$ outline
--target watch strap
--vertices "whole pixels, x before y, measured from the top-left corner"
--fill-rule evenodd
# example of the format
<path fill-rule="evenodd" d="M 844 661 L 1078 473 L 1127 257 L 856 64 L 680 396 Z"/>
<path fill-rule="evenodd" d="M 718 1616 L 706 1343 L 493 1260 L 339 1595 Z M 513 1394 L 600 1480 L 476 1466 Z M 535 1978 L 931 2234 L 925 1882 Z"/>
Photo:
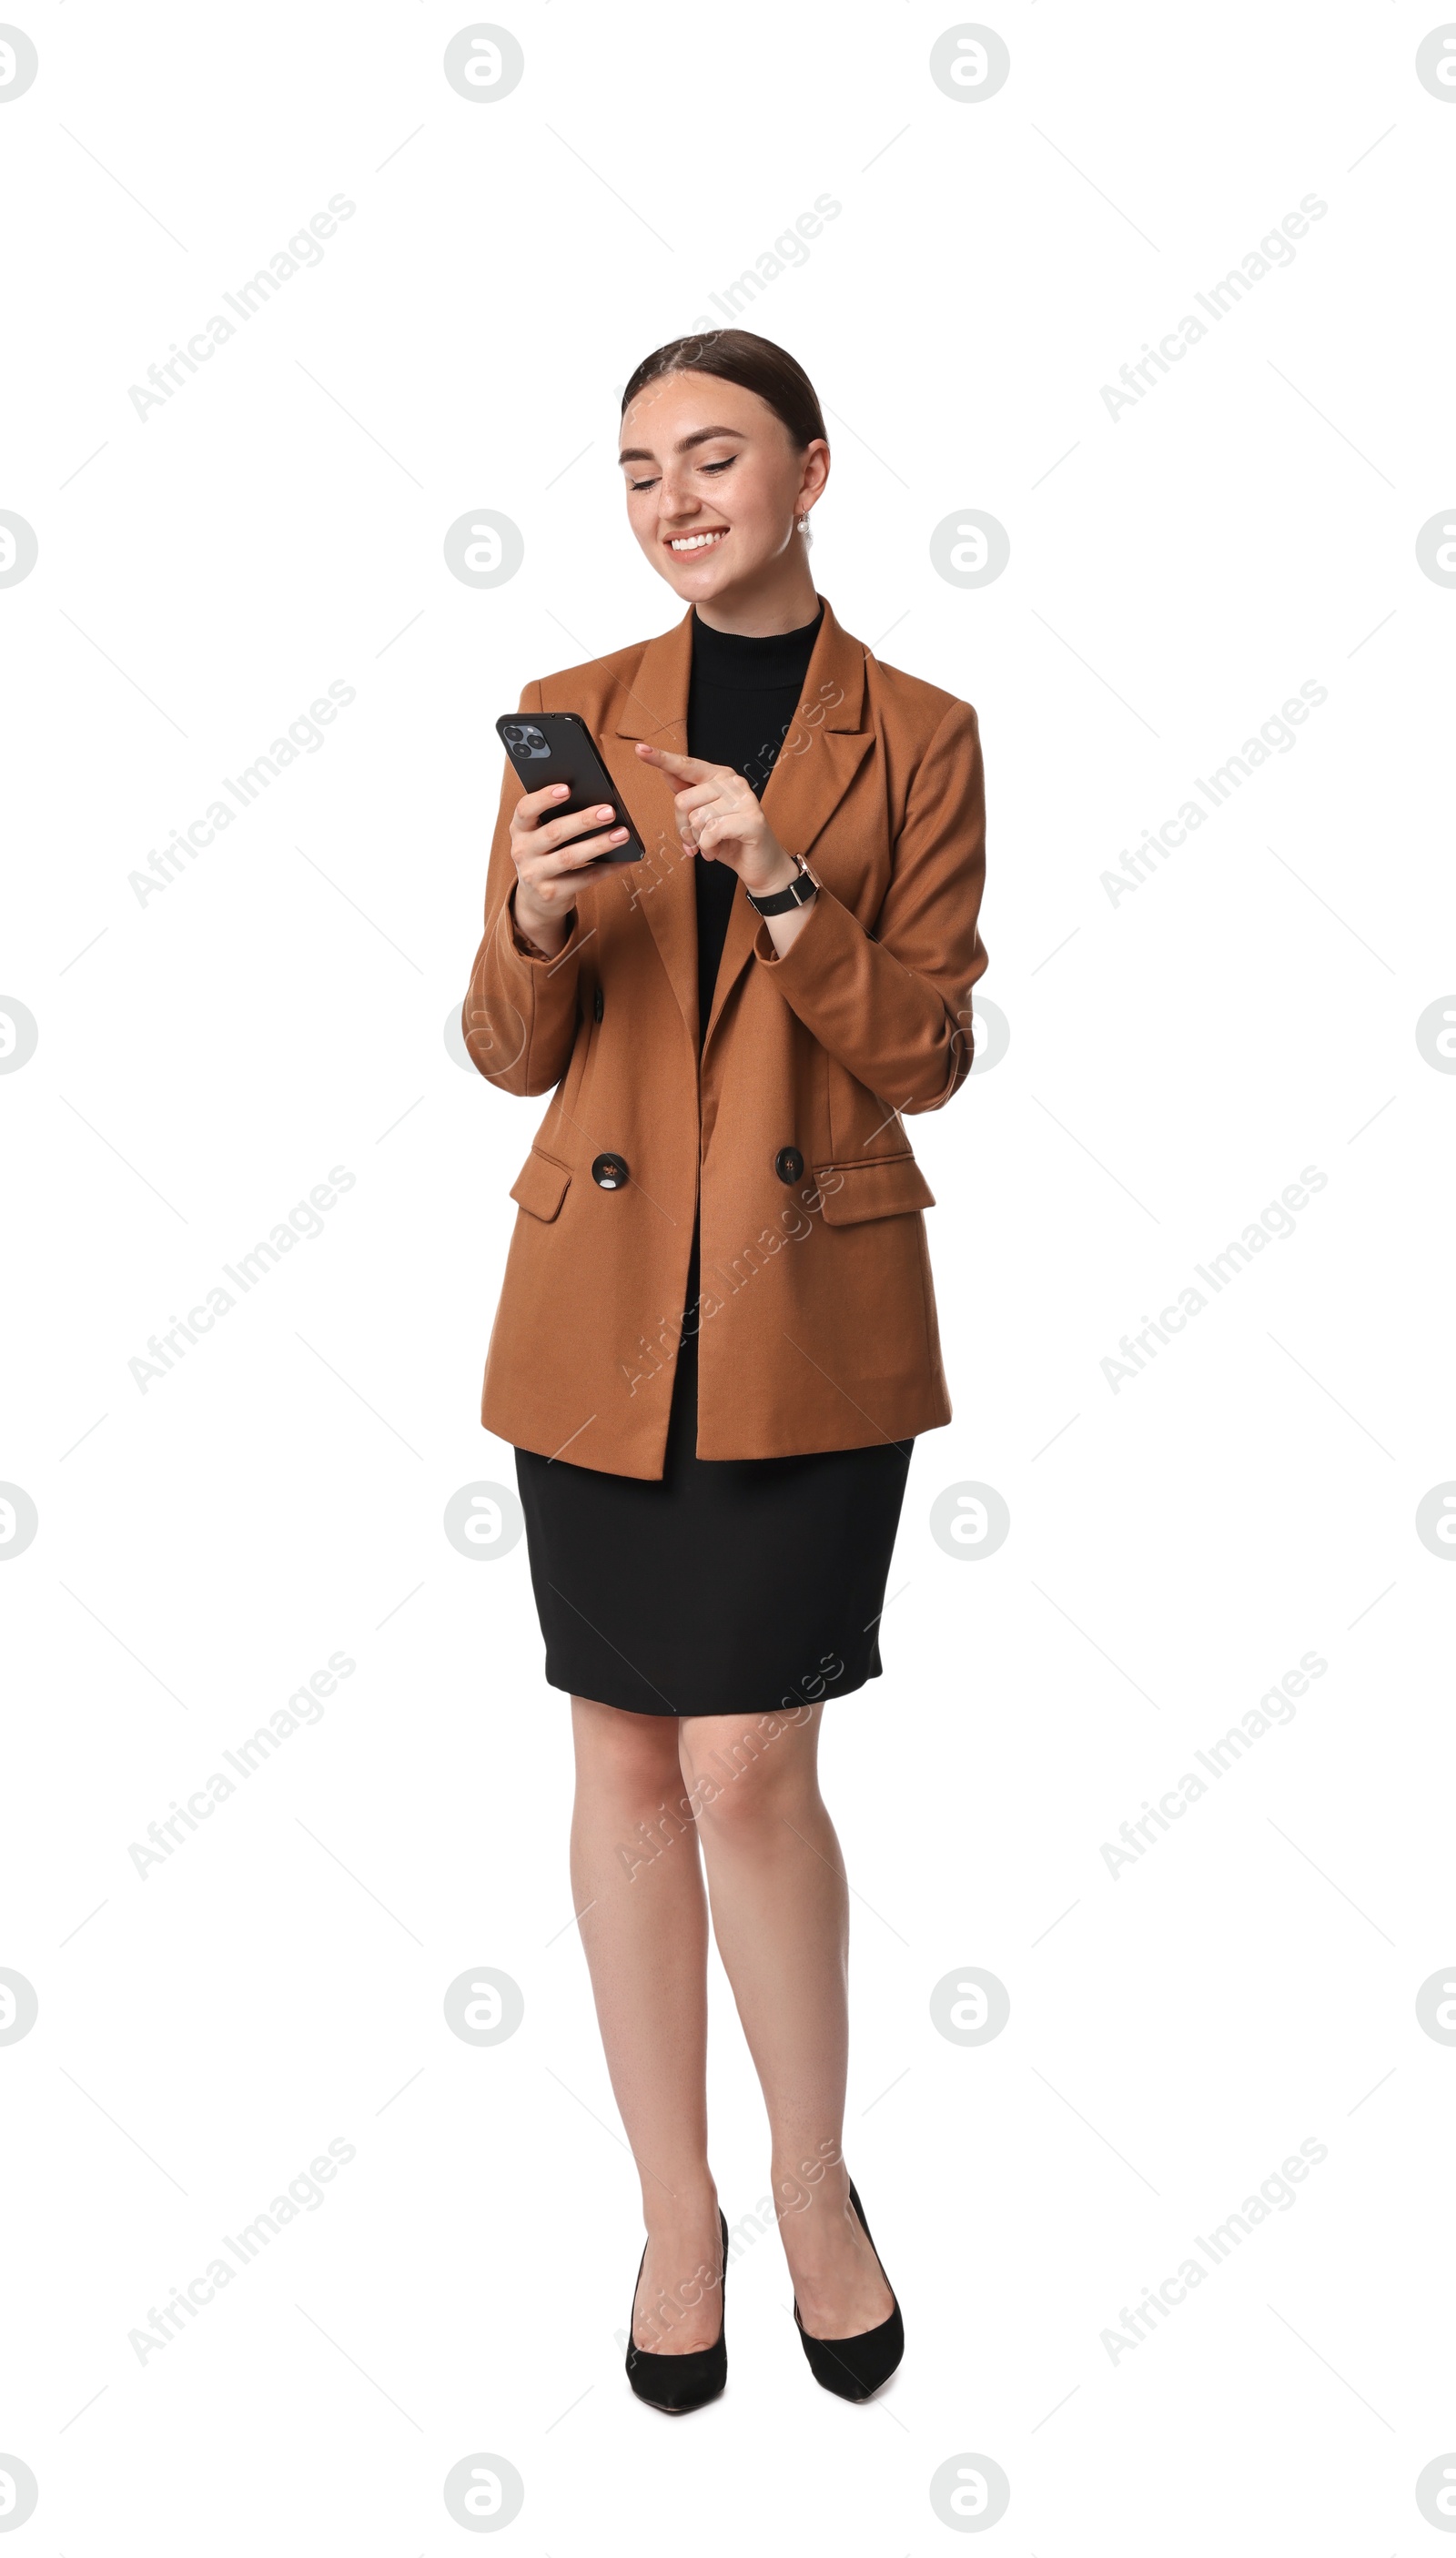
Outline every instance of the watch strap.
<path fill-rule="evenodd" d="M 817 883 L 813 880 L 801 855 L 796 854 L 794 858 L 798 865 L 798 876 L 783 891 L 761 898 L 744 888 L 749 903 L 759 915 L 769 917 L 786 914 L 801 907 L 816 893 Z"/>

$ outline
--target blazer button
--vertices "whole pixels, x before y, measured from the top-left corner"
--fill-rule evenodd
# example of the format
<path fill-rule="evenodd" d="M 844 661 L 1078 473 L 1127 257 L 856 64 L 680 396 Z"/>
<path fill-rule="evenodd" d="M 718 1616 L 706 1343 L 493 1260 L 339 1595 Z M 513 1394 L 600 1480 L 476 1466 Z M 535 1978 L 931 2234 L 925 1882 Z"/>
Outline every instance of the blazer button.
<path fill-rule="evenodd" d="M 791 1185 L 800 1179 L 803 1171 L 803 1158 L 799 1148 L 791 1146 L 780 1150 L 775 1159 L 775 1170 L 782 1183 Z"/>
<path fill-rule="evenodd" d="M 598 985 L 595 990 L 593 1002 L 593 1014 L 594 1020 L 598 1025 L 602 1022 L 604 1015 L 604 995 L 602 987 Z"/>
<path fill-rule="evenodd" d="M 630 1178 L 629 1166 L 624 1158 L 614 1153 L 602 1153 L 594 1160 L 591 1168 L 593 1180 L 604 1190 L 615 1191 L 626 1185 Z"/>

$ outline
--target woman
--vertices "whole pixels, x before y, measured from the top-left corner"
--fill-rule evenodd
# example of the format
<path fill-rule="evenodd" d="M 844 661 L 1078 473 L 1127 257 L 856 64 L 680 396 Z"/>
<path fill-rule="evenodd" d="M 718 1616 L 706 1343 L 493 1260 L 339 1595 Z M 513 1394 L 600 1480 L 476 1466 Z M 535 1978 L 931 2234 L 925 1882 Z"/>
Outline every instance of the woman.
<path fill-rule="evenodd" d="M 689 611 L 666 635 L 525 687 L 520 711 L 575 710 L 594 734 L 620 800 L 564 820 L 507 770 L 464 1027 L 477 1067 L 510 1093 L 553 1095 L 511 1196 L 519 1207 L 487 1363 L 482 1421 L 513 1446 L 549 1683 L 571 1694 L 576 1763 L 571 1878 L 611 2078 L 641 2178 L 646 2231 L 626 2365 L 636 2394 L 670 2413 L 703 2404 L 724 2386 L 723 2286 L 728 2237 L 708 2160 L 705 2090 L 707 1908 L 770 2113 L 773 2187 L 805 2355 L 822 2386 L 856 2400 L 884 2383 L 903 2352 L 902 2323 L 840 2151 L 847 2046 L 847 1887 L 815 1766 L 824 1706 L 881 1673 L 877 1631 L 914 1437 L 949 1420 L 922 1209 L 934 1203 L 901 1120 L 948 1101 L 970 1068 L 970 991 L 987 963 L 976 925 L 983 875 L 983 788 L 975 713 L 944 691 L 878 663 L 816 595 L 806 559 L 808 517 L 827 486 L 830 453 L 816 396 L 798 362 L 765 340 L 732 330 L 663 347 L 637 368 L 624 395 L 621 457 L 630 524 L 646 556 Z M 648 847 L 645 861 L 582 873 L 625 838 L 624 810 Z"/>

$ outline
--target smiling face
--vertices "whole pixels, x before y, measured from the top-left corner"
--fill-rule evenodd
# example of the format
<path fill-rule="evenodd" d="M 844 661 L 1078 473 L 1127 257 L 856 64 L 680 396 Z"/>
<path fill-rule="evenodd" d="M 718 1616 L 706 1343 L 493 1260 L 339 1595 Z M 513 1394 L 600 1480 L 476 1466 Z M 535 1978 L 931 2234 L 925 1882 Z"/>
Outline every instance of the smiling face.
<path fill-rule="evenodd" d="M 778 415 L 754 392 L 705 374 L 679 371 L 646 383 L 621 421 L 621 458 L 631 525 L 648 560 L 685 603 L 722 610 L 778 594 L 790 598 L 804 586 L 813 593 L 795 519 L 809 510 L 828 479 L 828 447 L 821 439 L 801 450 Z"/>

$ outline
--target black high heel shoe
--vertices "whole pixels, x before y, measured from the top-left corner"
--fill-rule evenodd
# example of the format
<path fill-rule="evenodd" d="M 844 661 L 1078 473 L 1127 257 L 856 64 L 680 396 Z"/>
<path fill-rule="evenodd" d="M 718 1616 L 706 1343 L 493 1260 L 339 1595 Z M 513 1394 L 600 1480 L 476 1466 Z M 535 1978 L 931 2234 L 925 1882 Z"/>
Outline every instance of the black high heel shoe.
<path fill-rule="evenodd" d="M 894 2372 L 903 2357 L 905 2341 L 901 2311 L 872 2239 L 853 2181 L 849 2185 L 849 2199 L 891 2294 L 893 2306 L 890 2317 L 874 2329 L 845 2338 L 829 2340 L 814 2338 L 803 2327 L 796 2296 L 794 2313 L 806 2358 L 818 2384 L 850 2402 L 860 2402 L 872 2396 Z"/>
<path fill-rule="evenodd" d="M 720 2326 L 717 2340 L 711 2346 L 694 2352 L 675 2354 L 653 2353 L 629 2342 L 625 2367 L 632 2389 L 641 2400 L 668 2414 L 694 2411 L 720 2394 L 726 2386 L 727 2362 L 724 2322 L 728 2236 L 726 2220 L 720 2208 L 719 2215 L 722 2246 L 722 2272 L 720 2276 Z M 647 2246 L 639 2269 L 639 2284 Z M 633 2298 L 633 2314 L 636 2306 L 636 2286 Z"/>

